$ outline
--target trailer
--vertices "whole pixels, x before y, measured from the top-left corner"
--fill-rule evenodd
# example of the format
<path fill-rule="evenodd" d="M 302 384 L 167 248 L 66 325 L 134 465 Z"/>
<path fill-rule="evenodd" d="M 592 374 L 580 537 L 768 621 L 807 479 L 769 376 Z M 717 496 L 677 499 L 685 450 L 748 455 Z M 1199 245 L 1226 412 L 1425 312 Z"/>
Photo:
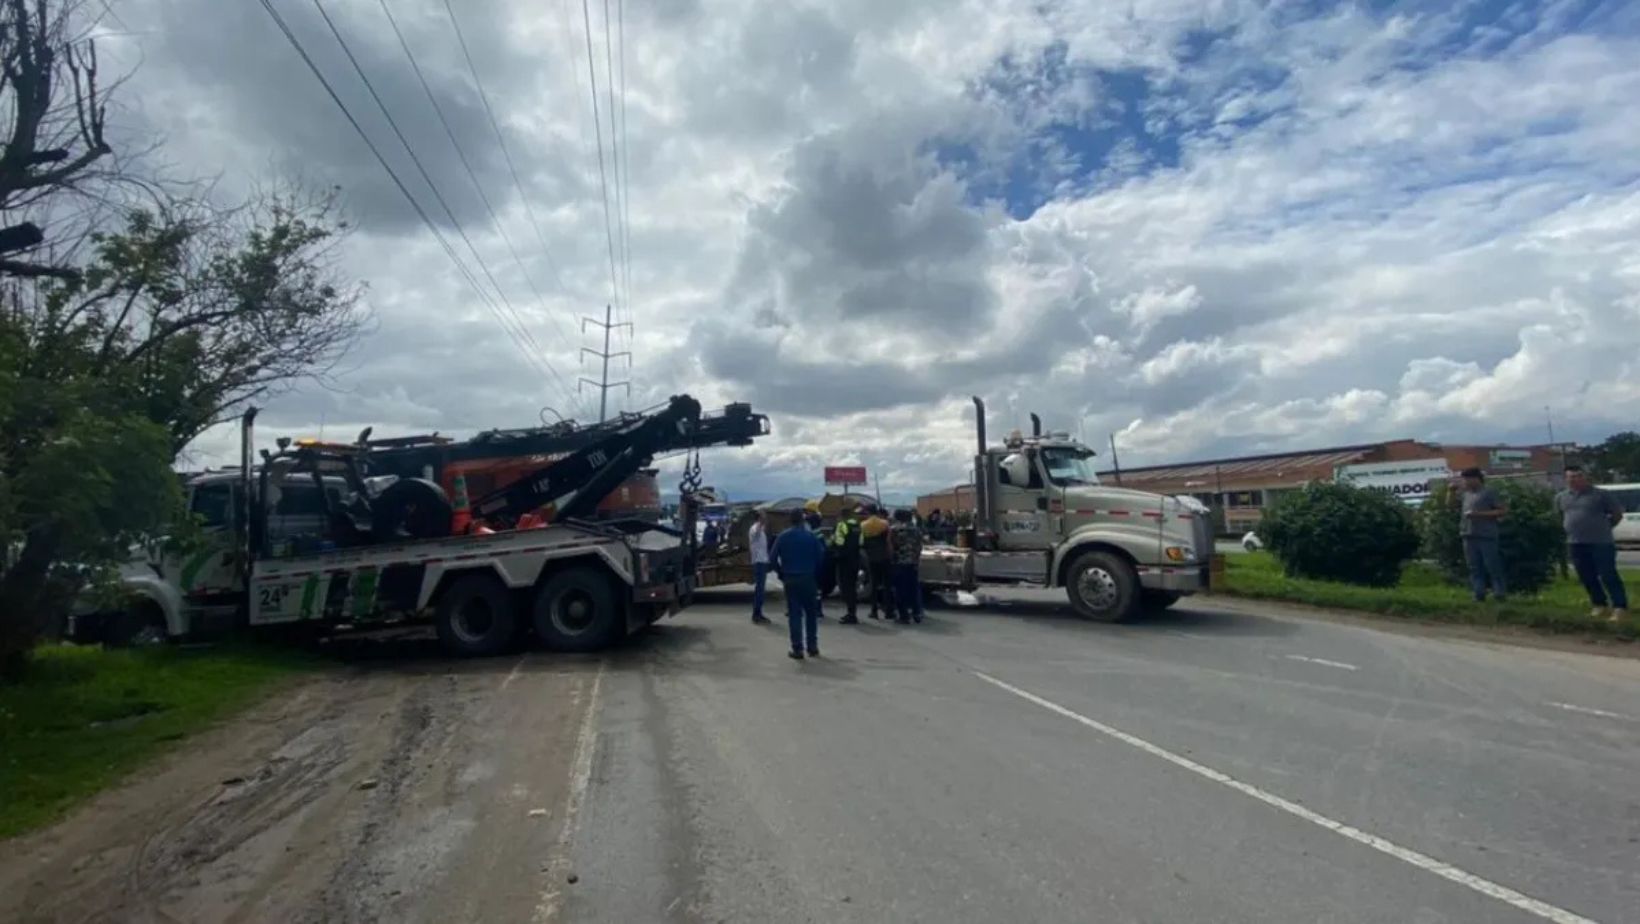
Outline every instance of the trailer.
<path fill-rule="evenodd" d="M 83 606 L 71 618 L 71 638 L 120 643 L 147 637 L 186 638 L 225 629 L 266 627 L 330 632 L 421 621 L 431 622 L 443 646 L 455 655 L 485 655 L 507 650 L 531 634 L 554 651 L 593 651 L 688 605 L 696 585 L 692 522 L 679 532 L 642 520 L 590 519 L 606 494 L 662 452 L 747 443 L 768 431 L 767 419 L 741 404 L 707 416 L 693 398 L 677 395 L 660 412 L 632 417 L 529 475 L 471 502 L 450 498 L 434 480 L 372 475 L 370 444 L 284 443 L 251 465 L 254 408 L 242 417 L 242 465 L 235 471 L 210 473 L 189 484 L 189 507 L 205 522 L 204 546 L 178 554 L 151 547 L 120 570 L 124 604 L 111 612 Z M 686 522 L 694 510 L 685 484 Z"/>

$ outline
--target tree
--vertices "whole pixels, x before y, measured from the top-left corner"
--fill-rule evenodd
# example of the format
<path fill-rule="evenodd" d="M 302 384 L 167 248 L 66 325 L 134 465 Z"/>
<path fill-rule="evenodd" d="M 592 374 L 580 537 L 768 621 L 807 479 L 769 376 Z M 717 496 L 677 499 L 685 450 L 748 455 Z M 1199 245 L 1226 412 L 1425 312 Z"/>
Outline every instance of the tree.
<path fill-rule="evenodd" d="M 1499 479 L 1490 483 L 1509 512 L 1499 522 L 1500 551 L 1505 567 L 1507 587 L 1510 593 L 1532 594 L 1547 586 L 1553 579 L 1555 566 L 1563 559 L 1565 538 L 1554 504 L 1554 492 L 1549 488 L 1516 480 Z M 1468 582 L 1468 569 L 1460 535 L 1462 490 L 1448 483 L 1436 487 L 1419 511 L 1419 527 L 1425 555 L 1434 560 L 1448 581 L 1461 584 Z"/>
<path fill-rule="evenodd" d="M 1640 481 L 1640 434 L 1631 430 L 1613 434 L 1597 446 L 1582 446 L 1576 451 L 1590 471 L 1591 478 L 1601 483 Z"/>
<path fill-rule="evenodd" d="M 1390 586 L 1398 583 L 1403 567 L 1418 553 L 1419 536 L 1405 507 L 1391 495 L 1346 484 L 1313 482 L 1301 490 L 1284 494 L 1262 516 L 1258 531 L 1267 548 L 1282 561 L 1286 575 L 1377 586 Z"/>
<path fill-rule="evenodd" d="M 26 649 L 38 628 L 51 579 L 119 559 L 131 538 L 170 520 L 178 494 L 170 466 L 177 452 L 204 429 L 305 378 L 325 375 L 361 331 L 360 287 L 343 282 L 335 266 L 336 237 L 345 228 L 330 198 L 279 195 L 224 211 L 196 201 L 177 202 L 160 211 L 130 210 L 118 232 L 93 234 L 90 261 L 74 276 L 17 281 L 6 291 L 0 321 L 0 495 L 9 499 L 0 509 L 4 542 L 20 549 L 0 578 L 0 669 Z"/>
<path fill-rule="evenodd" d="M 0 224 L 1 253 L 42 241 L 42 231 L 32 222 L 12 223 L 14 217 L 31 210 L 48 211 L 51 200 L 99 178 L 92 166 L 113 152 L 103 136 L 108 90 L 99 86 L 95 44 L 79 33 L 78 3 L 17 0 L 0 0 L 0 120 L 9 117 L 9 129 L 0 158 Z M 75 269 L 48 261 L 0 257 L 0 275 L 72 277 Z"/>

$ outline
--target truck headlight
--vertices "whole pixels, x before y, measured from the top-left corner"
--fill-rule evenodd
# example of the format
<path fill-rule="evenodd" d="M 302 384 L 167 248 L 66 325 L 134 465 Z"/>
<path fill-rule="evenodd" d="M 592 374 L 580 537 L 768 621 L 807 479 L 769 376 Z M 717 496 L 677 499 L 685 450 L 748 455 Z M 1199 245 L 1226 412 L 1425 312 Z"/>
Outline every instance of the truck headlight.
<path fill-rule="evenodd" d="M 1192 556 L 1192 550 L 1184 547 L 1166 547 L 1164 551 L 1166 556 L 1169 561 L 1178 562 L 1186 562 L 1191 560 Z"/>

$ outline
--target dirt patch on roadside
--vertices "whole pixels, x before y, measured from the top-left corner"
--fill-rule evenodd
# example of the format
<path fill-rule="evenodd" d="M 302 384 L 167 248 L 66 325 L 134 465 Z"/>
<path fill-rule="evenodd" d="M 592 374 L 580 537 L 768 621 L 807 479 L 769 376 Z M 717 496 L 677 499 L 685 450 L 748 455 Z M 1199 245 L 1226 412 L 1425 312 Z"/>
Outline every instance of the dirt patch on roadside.
<path fill-rule="evenodd" d="M 453 663 L 413 647 L 351 664 L 297 685 L 195 740 L 88 803 L 57 826 L 6 842 L 0 862 L 0 920 L 105 922 L 446 920 L 457 910 L 496 919 L 527 920 L 543 888 L 539 878 L 563 815 L 570 758 L 596 663 L 532 656 Z M 490 896 L 474 906 L 471 895 Z"/>

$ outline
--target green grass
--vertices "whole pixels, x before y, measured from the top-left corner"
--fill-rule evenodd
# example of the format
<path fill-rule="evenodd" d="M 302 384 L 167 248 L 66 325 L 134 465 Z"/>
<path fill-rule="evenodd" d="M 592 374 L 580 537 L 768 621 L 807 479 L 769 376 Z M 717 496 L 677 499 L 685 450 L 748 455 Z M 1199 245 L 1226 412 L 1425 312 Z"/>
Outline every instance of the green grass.
<path fill-rule="evenodd" d="M 0 838 L 13 836 L 47 824 L 81 801 L 124 776 L 166 746 L 255 701 L 283 677 L 312 668 L 312 658 L 296 652 L 237 646 L 186 650 L 172 647 L 116 651 L 91 647 L 48 645 L 36 650 L 19 682 L 0 685 Z"/>
<path fill-rule="evenodd" d="M 1323 607 L 1354 610 L 1405 618 L 1473 625 L 1512 625 L 1559 633 L 1578 633 L 1632 640 L 1640 633 L 1640 622 L 1633 618 L 1618 624 L 1590 617 L 1588 598 L 1575 578 L 1559 579 L 1535 596 L 1510 598 L 1502 604 L 1474 602 L 1467 588 L 1447 583 L 1433 566 L 1418 561 L 1408 566 L 1397 587 L 1377 588 L 1284 576 L 1280 563 L 1267 552 L 1226 555 L 1225 592 L 1237 596 L 1288 601 Z M 1625 586 L 1640 593 L 1640 571 L 1623 569 Z"/>

